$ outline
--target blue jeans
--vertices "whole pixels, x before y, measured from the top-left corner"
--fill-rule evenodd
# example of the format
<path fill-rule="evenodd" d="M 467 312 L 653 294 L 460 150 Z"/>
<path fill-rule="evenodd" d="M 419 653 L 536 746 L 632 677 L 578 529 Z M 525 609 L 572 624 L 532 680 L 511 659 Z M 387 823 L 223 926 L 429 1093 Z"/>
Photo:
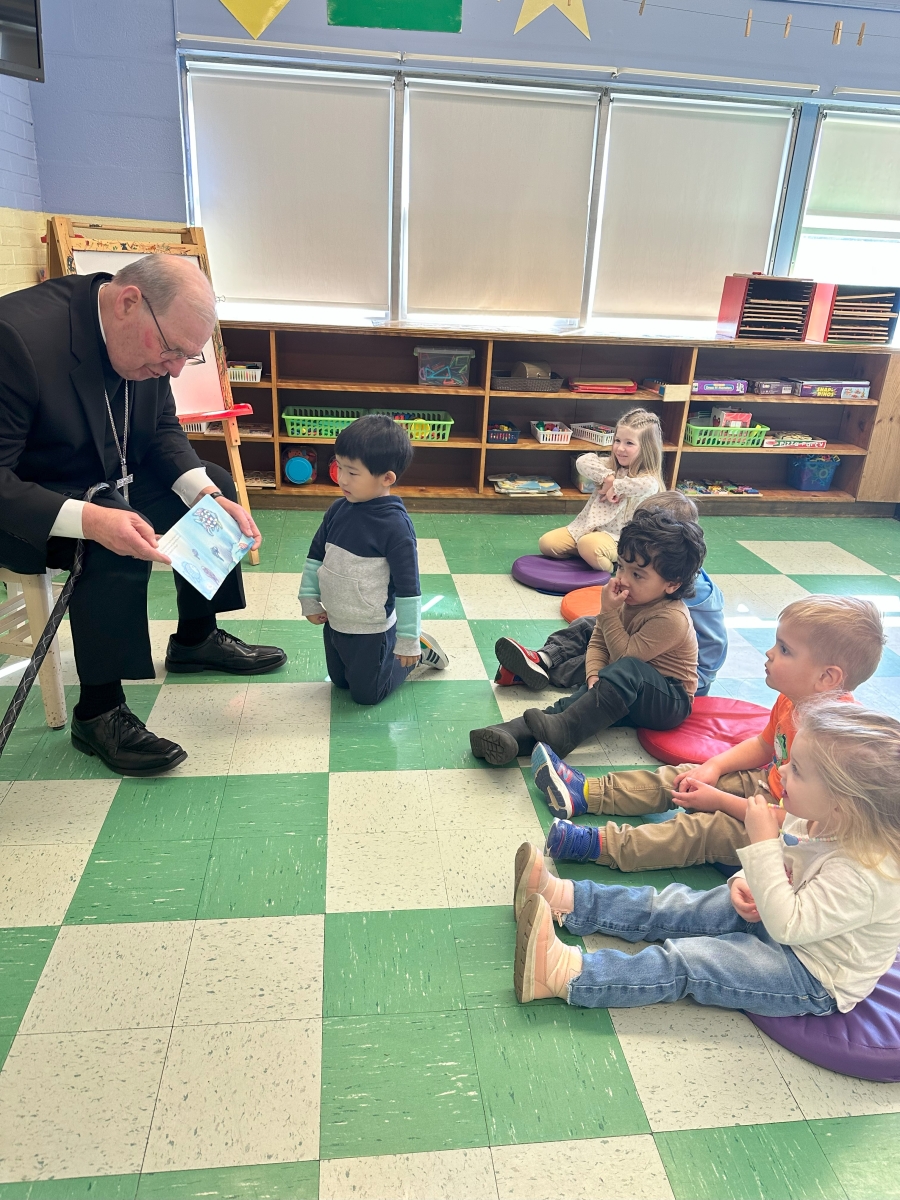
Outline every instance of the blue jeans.
<path fill-rule="evenodd" d="M 629 941 L 662 941 L 633 955 L 610 948 L 584 954 L 582 973 L 570 982 L 568 1003 L 589 1007 L 634 1007 L 674 1001 L 689 994 L 700 1004 L 739 1009 L 766 1016 L 826 1015 L 835 1011 L 837 1006 L 820 981 L 806 969 L 790 948 L 773 940 L 762 923 L 747 923 L 732 907 L 728 885 L 698 892 L 675 882 L 659 893 L 652 887 L 603 886 L 585 880 L 574 883 L 575 909 L 565 919 L 566 928 L 577 936 L 599 932 Z"/>

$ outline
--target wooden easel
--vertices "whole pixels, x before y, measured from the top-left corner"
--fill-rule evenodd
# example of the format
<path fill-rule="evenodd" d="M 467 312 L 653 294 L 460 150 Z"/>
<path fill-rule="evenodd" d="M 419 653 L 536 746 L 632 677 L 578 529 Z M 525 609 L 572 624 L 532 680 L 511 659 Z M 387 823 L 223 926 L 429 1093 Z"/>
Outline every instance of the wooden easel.
<path fill-rule="evenodd" d="M 201 227 L 154 227 L 141 223 L 122 221 L 89 222 L 61 216 L 48 217 L 46 238 L 48 279 L 77 273 L 75 252 L 123 253 L 133 255 L 164 253 L 195 257 L 201 269 L 212 282 L 204 234 Z M 230 471 L 235 482 L 239 501 L 249 511 L 250 507 L 240 452 L 240 437 L 236 418 L 224 418 L 222 424 Z M 224 410 L 234 407 L 221 331 L 217 320 L 212 335 Z M 259 551 L 249 552 L 248 561 L 253 565 L 259 564 Z M 135 240 L 124 240 L 120 237 L 104 236 L 113 234 L 135 233 Z"/>

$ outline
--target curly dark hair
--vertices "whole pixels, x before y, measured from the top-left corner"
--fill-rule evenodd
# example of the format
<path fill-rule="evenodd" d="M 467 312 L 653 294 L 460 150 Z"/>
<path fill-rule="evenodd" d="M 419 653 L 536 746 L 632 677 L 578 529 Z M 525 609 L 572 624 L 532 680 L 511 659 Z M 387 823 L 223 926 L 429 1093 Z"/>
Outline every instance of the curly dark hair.
<path fill-rule="evenodd" d="M 631 521 L 622 529 L 618 544 L 618 557 L 628 562 L 635 562 L 641 567 L 651 566 L 668 583 L 679 582 L 679 588 L 669 596 L 672 600 L 693 596 L 695 580 L 706 556 L 706 547 L 702 530 L 697 522 L 677 520 L 665 509 L 636 509 Z"/>

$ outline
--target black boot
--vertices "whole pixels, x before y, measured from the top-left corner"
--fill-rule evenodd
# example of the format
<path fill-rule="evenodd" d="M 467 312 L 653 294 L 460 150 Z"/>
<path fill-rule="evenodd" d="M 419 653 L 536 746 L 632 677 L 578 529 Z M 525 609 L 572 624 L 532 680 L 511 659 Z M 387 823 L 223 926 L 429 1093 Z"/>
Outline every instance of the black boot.
<path fill-rule="evenodd" d="M 546 743 L 560 757 L 565 757 L 593 734 L 603 731 L 627 714 L 628 708 L 617 689 L 602 678 L 595 686 L 564 710 L 556 714 L 535 709 L 526 710 L 524 720 L 535 740 Z"/>
<path fill-rule="evenodd" d="M 521 716 L 505 723 L 470 731 L 470 746 L 474 757 L 483 759 L 493 765 L 504 765 L 515 761 L 517 757 L 530 755 L 535 746 L 535 740 Z"/>

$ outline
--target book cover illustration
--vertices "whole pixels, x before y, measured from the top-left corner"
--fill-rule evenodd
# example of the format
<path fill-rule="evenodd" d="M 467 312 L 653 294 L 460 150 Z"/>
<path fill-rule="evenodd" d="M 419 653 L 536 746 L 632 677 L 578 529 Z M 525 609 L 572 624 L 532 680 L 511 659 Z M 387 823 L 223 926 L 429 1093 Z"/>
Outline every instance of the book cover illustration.
<path fill-rule="evenodd" d="M 172 568 L 180 574 L 208 599 L 213 597 L 226 577 L 248 552 L 254 540 L 241 532 L 236 522 L 211 498 L 204 496 L 165 534 L 159 539 L 159 550 L 171 559 Z"/>

